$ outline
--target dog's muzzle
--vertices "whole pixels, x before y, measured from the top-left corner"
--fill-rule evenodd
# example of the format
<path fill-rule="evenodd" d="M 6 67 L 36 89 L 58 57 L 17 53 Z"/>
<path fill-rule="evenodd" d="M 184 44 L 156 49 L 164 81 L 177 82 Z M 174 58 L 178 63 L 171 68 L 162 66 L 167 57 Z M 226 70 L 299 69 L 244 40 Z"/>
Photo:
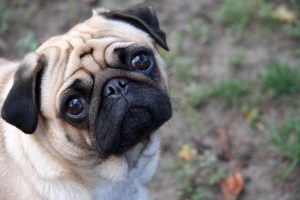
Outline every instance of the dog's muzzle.
<path fill-rule="evenodd" d="M 98 150 L 101 155 L 106 156 L 113 154 L 119 155 L 123 153 L 141 141 L 145 139 L 161 125 L 171 118 L 172 113 L 171 104 L 168 95 L 164 93 L 161 89 L 151 86 L 145 83 L 136 82 L 125 78 L 114 78 L 107 82 L 103 89 L 102 95 L 103 99 L 100 112 L 97 118 L 97 125 L 95 130 L 98 146 Z"/>

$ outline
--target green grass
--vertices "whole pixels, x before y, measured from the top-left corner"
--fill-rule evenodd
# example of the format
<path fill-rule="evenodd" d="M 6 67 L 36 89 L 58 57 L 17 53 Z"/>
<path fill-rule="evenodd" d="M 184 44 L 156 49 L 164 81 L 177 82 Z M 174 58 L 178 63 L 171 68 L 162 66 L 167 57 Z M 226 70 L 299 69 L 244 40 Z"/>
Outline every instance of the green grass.
<path fill-rule="evenodd" d="M 300 48 L 297 48 L 293 49 L 293 55 L 296 57 L 300 57 Z"/>
<path fill-rule="evenodd" d="M 209 96 L 209 91 L 208 91 L 199 84 L 195 83 L 191 83 L 186 89 L 187 93 L 188 102 L 191 106 L 195 107 L 199 106 L 205 102 Z"/>
<path fill-rule="evenodd" d="M 267 66 L 265 70 L 261 73 L 263 85 L 266 89 L 270 91 L 272 95 L 279 96 L 287 95 L 291 95 L 295 94 L 300 91 L 300 72 L 298 68 L 293 68 L 290 66 L 286 64 L 281 63 L 277 61 L 271 61 Z"/>
<path fill-rule="evenodd" d="M 198 17 L 193 17 L 188 20 L 187 28 L 188 26 L 187 32 L 188 30 L 188 35 L 194 40 L 198 40 L 202 43 L 206 43 L 211 40 L 213 33 L 211 26 L 206 22 Z"/>
<path fill-rule="evenodd" d="M 247 82 L 242 80 L 237 79 L 233 79 L 235 80 L 221 81 L 215 85 L 211 92 L 211 95 L 214 97 L 223 101 L 228 105 L 230 106 L 234 105 L 238 105 L 240 104 L 243 97 L 247 92 L 249 88 L 249 86 Z"/>
<path fill-rule="evenodd" d="M 183 109 L 186 116 L 186 119 L 189 125 L 190 130 L 194 133 L 200 133 L 198 132 L 201 125 L 201 120 L 200 113 L 193 107 L 190 104 L 186 103 L 185 103 L 181 106 L 183 106 Z"/>
<path fill-rule="evenodd" d="M 300 39 L 300 22 L 296 22 L 298 23 L 288 24 L 285 28 L 285 29 L 289 36 L 294 39 Z"/>
<path fill-rule="evenodd" d="M 17 49 L 20 54 L 24 54 L 29 52 L 32 51 L 36 50 L 36 49 L 38 46 L 38 42 L 36 37 L 32 32 L 28 32 L 28 33 L 24 35 L 21 39 L 17 41 L 16 46 Z"/>
<path fill-rule="evenodd" d="M 0 5 L 0 33 L 5 33 L 3 32 L 7 31 L 9 23 L 9 13 L 5 7 L 4 5 Z"/>
<path fill-rule="evenodd" d="M 218 20 L 219 20 L 223 23 L 234 32 L 242 35 L 250 24 L 253 13 L 255 10 L 255 1 L 251 1 L 231 0 L 224 0 L 221 5 L 217 11 L 216 15 Z"/>
<path fill-rule="evenodd" d="M 300 1 L 298 0 L 289 0 L 292 5 L 298 10 L 300 10 Z"/>
<path fill-rule="evenodd" d="M 213 199 L 213 195 L 210 191 L 211 187 L 218 186 L 218 183 L 225 175 L 224 171 L 220 167 L 218 158 L 213 154 L 208 152 L 204 152 L 206 153 L 200 155 L 198 154 L 196 155 L 196 159 L 191 161 L 179 161 L 176 165 L 171 168 L 172 173 L 176 176 L 179 186 L 178 194 L 179 200 L 188 200 L 186 199 L 195 200 L 204 200 Z"/>
<path fill-rule="evenodd" d="M 273 143 L 282 153 L 284 155 L 291 159 L 291 163 L 289 167 L 286 171 L 285 173 L 285 177 L 287 177 L 293 170 L 300 160 L 300 116 L 294 117 L 287 116 L 289 117 L 285 117 L 285 118 L 280 126 L 272 131 L 271 138 L 271 139 Z"/>
<path fill-rule="evenodd" d="M 246 56 L 246 52 L 240 50 L 240 51 L 237 52 L 231 56 L 230 55 L 229 62 L 230 66 L 231 66 L 236 70 L 240 69 L 241 68 L 243 64 L 243 60 L 245 59 L 247 55 Z"/>

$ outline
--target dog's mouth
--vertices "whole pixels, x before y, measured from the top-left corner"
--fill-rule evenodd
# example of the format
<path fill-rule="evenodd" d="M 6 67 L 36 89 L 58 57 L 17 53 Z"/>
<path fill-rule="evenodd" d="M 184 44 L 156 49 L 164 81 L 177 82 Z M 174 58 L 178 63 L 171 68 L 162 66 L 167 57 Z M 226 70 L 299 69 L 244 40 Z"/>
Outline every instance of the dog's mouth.
<path fill-rule="evenodd" d="M 137 143 L 138 141 L 142 140 L 148 136 L 151 131 L 152 127 L 155 126 L 155 120 L 150 113 L 148 109 L 141 107 L 133 107 L 128 110 L 124 117 L 121 128 L 121 140 L 120 147 L 123 148 L 129 147 L 133 144 Z"/>
<path fill-rule="evenodd" d="M 171 118 L 172 113 L 171 104 L 168 96 L 162 91 L 156 88 L 150 87 L 145 84 L 131 84 L 127 86 L 126 93 L 118 96 L 105 97 L 99 116 L 98 115 L 97 124 L 95 132 L 99 154 L 104 157 L 111 155 L 121 155 L 141 141 L 145 140 L 157 129 L 164 123 Z"/>

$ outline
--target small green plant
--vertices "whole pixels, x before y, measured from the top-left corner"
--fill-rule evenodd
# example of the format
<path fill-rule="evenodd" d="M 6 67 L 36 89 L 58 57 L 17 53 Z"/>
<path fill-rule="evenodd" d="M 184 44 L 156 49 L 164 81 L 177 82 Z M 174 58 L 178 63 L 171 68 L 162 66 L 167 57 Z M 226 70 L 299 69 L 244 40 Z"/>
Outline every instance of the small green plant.
<path fill-rule="evenodd" d="M 240 69 L 242 67 L 243 63 L 243 61 L 246 57 L 246 53 L 244 51 L 240 51 L 236 53 L 229 58 L 229 64 L 236 70 Z"/>
<path fill-rule="evenodd" d="M 299 69 L 293 68 L 290 66 L 286 64 L 281 63 L 277 61 L 271 61 L 267 66 L 265 70 L 261 73 L 262 77 L 263 84 L 266 89 L 270 90 L 272 95 L 278 96 L 295 94 L 296 93 L 300 91 L 300 73 Z"/>
<path fill-rule="evenodd" d="M 5 5 L 0 5 L 0 33 L 5 33 L 3 32 L 7 31 L 9 23 L 9 13 L 5 7 L 3 6 Z"/>
<path fill-rule="evenodd" d="M 199 84 L 195 83 L 191 83 L 187 88 L 187 94 L 188 102 L 191 106 L 196 107 L 200 105 L 205 102 L 205 101 L 208 97 L 209 96 L 209 92 Z"/>
<path fill-rule="evenodd" d="M 188 103 L 184 103 L 183 108 L 188 123 L 191 131 L 196 133 L 199 129 L 201 124 L 201 118 L 199 112 L 193 107 L 189 104 Z"/>
<path fill-rule="evenodd" d="M 289 24 L 287 25 L 285 29 L 286 29 L 286 31 L 290 37 L 296 39 L 300 39 L 300 22 L 296 22 L 298 23 Z"/>
<path fill-rule="evenodd" d="M 23 54 L 28 52 L 36 50 L 36 49 L 38 46 L 38 42 L 35 35 L 31 32 L 28 32 L 24 37 L 17 41 L 16 46 L 17 50 L 18 48 L 19 53 Z"/>
<path fill-rule="evenodd" d="M 296 7 L 296 9 L 300 10 L 300 1 L 298 0 L 289 0 L 294 7 Z"/>
<path fill-rule="evenodd" d="M 297 48 L 293 50 L 293 55 L 296 57 L 300 57 L 300 48 Z"/>
<path fill-rule="evenodd" d="M 223 2 L 217 11 L 216 15 L 218 19 L 231 29 L 234 32 L 239 34 L 243 34 L 249 25 L 251 21 L 252 16 L 255 10 L 255 2 L 257 1 L 251 1 L 231 0 L 225 0 L 221 2 Z"/>
<path fill-rule="evenodd" d="M 194 59 L 188 56 L 179 56 L 175 58 L 174 58 L 172 63 L 170 67 L 171 67 L 171 72 L 172 72 L 176 75 L 177 79 L 181 81 L 186 82 L 189 80 L 190 76 L 190 70 L 188 70 L 188 67 L 192 65 L 192 60 Z"/>
<path fill-rule="evenodd" d="M 200 155 L 196 152 L 195 158 L 191 160 L 185 161 L 182 160 L 178 162 L 176 166 L 171 169 L 173 174 L 175 175 L 178 181 L 179 185 L 179 193 L 178 191 L 179 200 L 188 200 L 186 199 L 195 200 L 203 200 L 214 199 L 212 193 L 207 189 L 217 185 L 222 178 L 224 178 L 225 174 L 224 170 L 220 168 L 219 161 L 217 157 L 212 153 L 207 151 Z"/>
<path fill-rule="evenodd" d="M 273 21 L 272 14 L 273 8 L 272 4 L 268 3 L 263 0 L 261 0 L 258 5 L 258 17 L 263 20 L 267 22 Z"/>
<path fill-rule="evenodd" d="M 289 117 L 285 117 L 282 123 L 279 128 L 273 130 L 271 135 L 271 139 L 272 141 L 278 149 L 280 149 L 283 154 L 292 160 L 292 161 L 289 167 L 286 171 L 284 176 L 286 177 L 294 170 L 295 166 L 299 163 L 300 159 L 300 117 L 293 117 L 287 116 Z"/>
<path fill-rule="evenodd" d="M 192 39 L 193 38 L 194 40 L 198 40 L 202 43 L 204 43 L 208 42 L 211 38 L 213 33 L 212 32 L 211 26 L 206 22 L 205 21 L 200 19 L 196 17 L 194 18 L 189 19 L 188 24 L 188 33 Z"/>
<path fill-rule="evenodd" d="M 224 101 L 227 105 L 231 106 L 232 105 L 238 105 L 243 97 L 247 92 L 249 87 L 247 82 L 242 80 L 237 79 L 233 79 L 235 80 L 223 81 L 219 82 L 218 84 L 214 86 L 213 90 L 211 91 L 211 95 L 214 97 Z"/>

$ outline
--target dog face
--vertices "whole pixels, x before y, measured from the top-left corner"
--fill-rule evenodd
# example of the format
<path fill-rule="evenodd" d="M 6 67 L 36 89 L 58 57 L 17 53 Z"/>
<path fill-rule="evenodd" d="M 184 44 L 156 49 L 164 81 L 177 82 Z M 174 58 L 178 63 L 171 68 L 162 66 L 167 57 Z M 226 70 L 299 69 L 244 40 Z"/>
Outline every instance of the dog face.
<path fill-rule="evenodd" d="M 21 64 L 20 68 L 15 75 L 14 83 L 2 107 L 2 116 L 4 120 L 26 133 L 34 133 L 43 139 L 46 144 L 67 158 L 91 155 L 96 155 L 101 158 L 105 158 L 110 155 L 121 155 L 138 143 L 147 139 L 149 135 L 170 118 L 172 113 L 169 99 L 165 65 L 156 48 L 156 43 L 167 50 L 164 32 L 160 30 L 158 22 L 153 10 L 146 5 L 139 5 L 124 11 L 94 10 L 93 16 L 83 23 L 77 25 L 64 35 L 54 37 L 42 44 L 36 52 L 27 56 Z"/>

